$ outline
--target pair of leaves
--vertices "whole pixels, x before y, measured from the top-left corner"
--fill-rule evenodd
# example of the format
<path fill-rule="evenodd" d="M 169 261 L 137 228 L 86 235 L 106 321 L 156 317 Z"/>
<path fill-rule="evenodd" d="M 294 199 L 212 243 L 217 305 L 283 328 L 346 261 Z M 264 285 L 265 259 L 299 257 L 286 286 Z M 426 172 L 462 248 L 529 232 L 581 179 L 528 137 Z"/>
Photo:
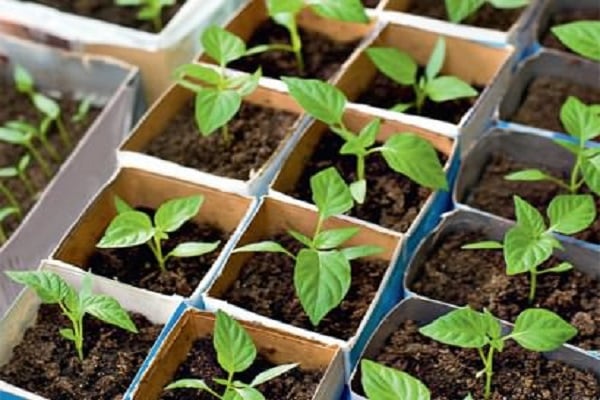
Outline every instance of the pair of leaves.
<path fill-rule="evenodd" d="M 253 364 L 257 354 L 256 346 L 247 332 L 238 322 L 225 313 L 219 310 L 216 315 L 213 339 L 213 345 L 216 352 L 219 365 L 227 372 L 232 375 L 246 370 Z M 260 373 L 248 384 L 236 381 L 230 386 L 226 380 L 212 377 L 213 381 L 226 387 L 224 399 L 231 400 L 265 400 L 264 396 L 258 391 L 256 387 L 283 374 L 296 367 L 299 364 L 285 364 L 271 368 Z M 168 385 L 165 389 L 169 390 L 174 389 L 188 388 L 213 392 L 204 379 L 182 379 Z"/>
<path fill-rule="evenodd" d="M 418 63 L 407 53 L 394 48 L 386 47 L 372 47 L 367 50 L 367 54 L 380 72 L 401 85 L 414 87 L 417 97 L 424 96 L 435 102 L 441 102 L 463 98 L 476 96 L 478 92 L 467 83 L 455 76 L 438 76 L 443 67 L 446 51 L 445 39 L 440 36 L 433 49 L 423 75 L 419 80 L 418 73 Z M 403 103 L 396 105 L 393 109 L 398 112 L 402 112 L 419 105 L 414 103 Z"/>
<path fill-rule="evenodd" d="M 595 61 L 600 61 L 600 46 L 597 44 L 600 43 L 600 21 L 578 21 L 553 27 L 551 30 L 564 45 L 576 53 Z"/>
<path fill-rule="evenodd" d="M 529 2 L 529 0 L 445 0 L 446 10 L 450 21 L 458 23 L 469 17 L 482 7 L 486 2 L 490 4 L 495 8 L 506 9 L 518 8 L 526 6 Z"/>
<path fill-rule="evenodd" d="M 60 107 L 56 101 L 42 94 L 35 91 L 34 84 L 34 80 L 30 73 L 23 67 L 16 64 L 13 75 L 16 87 L 19 92 L 29 95 L 36 108 L 45 115 L 52 120 L 57 119 L 60 115 Z"/>
<path fill-rule="evenodd" d="M 555 313 L 544 309 L 527 309 L 520 313 L 510 334 L 502 337 L 501 326 L 498 320 L 486 310 L 479 313 L 468 306 L 447 313 L 426 326 L 420 328 L 419 332 L 425 336 L 444 344 L 465 348 L 482 348 L 487 345 L 493 345 L 498 351 L 502 351 L 503 343 L 509 339 L 513 339 L 524 348 L 532 351 L 543 352 L 555 350 L 577 334 L 577 330 Z"/>

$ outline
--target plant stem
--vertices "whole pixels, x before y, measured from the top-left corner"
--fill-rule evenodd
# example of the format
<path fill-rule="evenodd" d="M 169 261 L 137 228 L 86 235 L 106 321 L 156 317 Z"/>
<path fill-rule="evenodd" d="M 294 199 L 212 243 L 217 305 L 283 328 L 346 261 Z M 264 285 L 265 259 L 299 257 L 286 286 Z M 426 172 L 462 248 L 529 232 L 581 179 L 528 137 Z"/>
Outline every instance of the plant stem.
<path fill-rule="evenodd" d="M 314 235 L 313 236 L 313 241 L 320 232 L 322 228 L 322 225 L 324 221 L 322 216 L 319 213 L 319 216 L 315 231 Z"/>
<path fill-rule="evenodd" d="M 415 106 L 416 106 L 417 114 L 421 114 L 426 98 L 426 94 L 424 90 L 422 90 L 415 82 L 414 87 L 414 89 L 416 97 Z"/>
<path fill-rule="evenodd" d="M 0 243 L 5 243 L 7 239 L 6 233 L 5 232 L 3 228 L 0 223 Z"/>
<path fill-rule="evenodd" d="M 153 240 L 152 242 L 148 242 L 148 244 L 152 251 L 158 263 L 160 269 L 163 274 L 167 271 L 165 265 L 165 259 L 163 256 L 162 249 L 159 237 L 156 235 L 153 236 Z"/>
<path fill-rule="evenodd" d="M 20 179 L 23 183 L 25 187 L 28 192 L 32 197 L 35 196 L 36 192 L 31 182 L 24 171 L 20 171 L 19 170 L 18 175 Z"/>
<path fill-rule="evenodd" d="M 75 325 L 74 326 L 75 330 L 74 333 L 76 341 L 75 343 L 78 354 L 80 360 L 83 361 L 84 356 L 83 355 L 83 313 L 77 320 Z"/>
<path fill-rule="evenodd" d="M 493 361 L 494 347 L 490 346 L 486 363 L 485 369 L 486 375 L 485 392 L 484 396 L 485 400 L 489 399 L 491 394 L 491 387 L 493 371 Z"/>
<path fill-rule="evenodd" d="M 56 161 L 60 161 L 60 157 L 58 153 L 54 147 L 45 137 L 41 136 L 40 135 L 39 139 L 45 149 L 52 159 Z"/>
<path fill-rule="evenodd" d="M 162 29 L 163 28 L 162 23 L 161 13 L 158 13 L 158 15 L 154 16 L 152 20 L 153 26 L 156 33 L 160 33 Z"/>
<path fill-rule="evenodd" d="M 226 124 L 222 126 L 221 130 L 223 141 L 226 147 L 229 147 L 231 144 L 231 136 L 229 132 L 228 125 Z"/>
<path fill-rule="evenodd" d="M 530 290 L 528 299 L 530 304 L 534 302 L 536 292 L 537 280 L 537 271 L 535 270 L 531 270 L 530 273 Z"/>
<path fill-rule="evenodd" d="M 0 191 L 6 198 L 10 205 L 16 209 L 19 217 L 22 217 L 22 210 L 19 204 L 14 196 L 10 191 L 4 184 L 0 183 Z"/>
<path fill-rule="evenodd" d="M 47 163 L 40 154 L 31 143 L 24 145 L 38 163 L 42 169 L 45 175 L 49 178 L 51 177 L 51 173 L 49 165 Z"/>
<path fill-rule="evenodd" d="M 582 155 L 581 151 L 580 151 L 577 156 L 575 164 L 572 170 L 570 180 L 569 187 L 568 187 L 571 194 L 575 194 L 576 193 L 578 189 L 578 185 L 577 183 L 579 175 L 579 171 L 581 163 Z"/>
<path fill-rule="evenodd" d="M 63 143 L 67 148 L 71 147 L 71 142 L 70 135 L 65 126 L 60 116 L 56 119 L 57 128 L 58 126 L 60 136 Z"/>
<path fill-rule="evenodd" d="M 302 44 L 300 36 L 297 27 L 296 27 L 294 32 L 291 32 L 291 42 L 295 55 L 298 66 L 299 74 L 303 75 L 305 68 L 302 52 Z"/>
<path fill-rule="evenodd" d="M 365 156 L 361 155 L 357 156 L 357 180 L 364 180 L 365 178 Z"/>

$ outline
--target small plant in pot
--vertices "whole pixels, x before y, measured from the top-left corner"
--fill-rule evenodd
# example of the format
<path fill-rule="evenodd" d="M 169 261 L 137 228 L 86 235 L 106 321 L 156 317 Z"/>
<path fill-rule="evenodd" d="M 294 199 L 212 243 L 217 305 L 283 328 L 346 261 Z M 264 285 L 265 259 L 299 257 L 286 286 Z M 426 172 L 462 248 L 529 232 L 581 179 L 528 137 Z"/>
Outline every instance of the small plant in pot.
<path fill-rule="evenodd" d="M 163 8 L 168 6 L 172 6 L 176 4 L 176 0 L 115 0 L 115 5 L 126 7 L 138 7 L 139 9 L 136 18 L 142 21 L 151 21 L 155 32 L 160 32 L 163 28 L 162 16 Z"/>

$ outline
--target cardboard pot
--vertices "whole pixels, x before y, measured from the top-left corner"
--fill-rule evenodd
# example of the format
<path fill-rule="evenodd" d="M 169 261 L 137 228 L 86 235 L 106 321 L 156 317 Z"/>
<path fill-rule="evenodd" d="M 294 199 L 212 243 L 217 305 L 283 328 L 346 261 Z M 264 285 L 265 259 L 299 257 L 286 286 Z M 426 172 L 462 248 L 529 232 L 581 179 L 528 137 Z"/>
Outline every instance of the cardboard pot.
<path fill-rule="evenodd" d="M 101 187 L 116 168 L 116 149 L 137 118 L 139 81 L 138 69 L 104 57 L 73 54 L 0 34 L 0 78 L 12 82 L 13 65 L 19 64 L 26 68 L 35 79 L 38 90 L 51 95 L 72 94 L 77 100 L 90 95 L 95 105 L 103 109 L 41 193 L 37 202 L 24 217 L 17 229 L 0 249 L 0 269 L 28 269 L 39 264 L 40 260 L 48 256 L 59 240 L 91 198 L 92 194 Z M 12 302 L 20 289 L 12 283 L 2 282 L 0 286 L 0 315 L 4 313 L 8 304 Z"/>

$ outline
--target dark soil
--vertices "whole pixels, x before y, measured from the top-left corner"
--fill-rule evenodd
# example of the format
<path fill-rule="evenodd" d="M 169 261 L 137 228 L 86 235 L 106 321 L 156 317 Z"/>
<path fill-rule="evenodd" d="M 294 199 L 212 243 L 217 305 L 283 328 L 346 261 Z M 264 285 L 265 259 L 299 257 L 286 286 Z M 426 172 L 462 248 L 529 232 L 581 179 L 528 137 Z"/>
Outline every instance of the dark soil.
<path fill-rule="evenodd" d="M 437 400 L 451 400 L 462 399 L 470 392 L 474 399 L 483 399 L 484 378 L 474 378 L 483 367 L 476 350 L 448 346 L 432 340 L 418 333 L 418 325 L 412 321 L 406 321 L 388 339 L 380 354 L 375 357 L 375 361 L 408 373 L 420 379 L 431 390 L 431 398 Z M 494 370 L 491 400 L 596 400 L 600 394 L 600 383 L 593 373 L 576 369 L 561 362 L 547 360 L 539 353 L 528 351 L 509 341 L 503 352 L 494 354 Z M 363 393 L 356 383 L 353 387 L 356 392 Z"/>
<path fill-rule="evenodd" d="M 232 138 L 231 145 L 225 146 L 220 130 L 207 137 L 201 135 L 196 124 L 194 114 L 194 104 L 191 100 L 189 105 L 184 108 L 181 113 L 172 120 L 163 133 L 153 139 L 144 151 L 148 154 L 192 168 L 226 177 L 243 180 L 247 180 L 268 161 L 279 144 L 291 130 L 298 116 L 294 114 L 275 109 L 244 103 L 238 113 L 228 125 L 229 132 Z"/>
<path fill-rule="evenodd" d="M 129 248 L 111 249 L 96 249 L 85 265 L 84 269 L 91 269 L 93 273 L 138 287 L 169 295 L 176 294 L 186 297 L 191 295 L 216 259 L 229 236 L 229 232 L 224 232 L 217 227 L 205 224 L 200 225 L 193 222 L 188 222 L 175 232 L 170 234 L 169 239 L 163 241 L 163 254 L 167 254 L 180 243 L 191 241 L 210 242 L 221 240 L 219 248 L 211 253 L 206 254 L 199 257 L 183 258 L 172 257 L 166 262 L 167 273 L 161 273 L 155 258 L 149 247 L 144 245 Z M 154 210 L 140 209 L 152 216 Z"/>
<path fill-rule="evenodd" d="M 132 318 L 138 329 L 139 334 L 133 334 L 89 316 L 84 317 L 84 361 L 80 362 L 72 342 L 65 339 L 59 334 L 59 329 L 71 326 L 69 320 L 61 314 L 57 306 L 41 305 L 36 325 L 28 329 L 21 343 L 15 347 L 12 358 L 9 363 L 0 368 L 0 379 L 50 399 L 73 400 L 92 400 L 121 399 L 161 330 L 162 326 L 154 325 L 141 315 L 131 314 Z"/>
<path fill-rule="evenodd" d="M 503 179 L 507 174 L 525 169 L 536 168 L 543 170 L 547 173 L 565 180 L 566 176 L 561 171 L 552 169 L 530 162 L 517 162 L 505 154 L 495 154 L 485 164 L 480 180 L 471 190 L 466 200 L 467 204 L 477 208 L 511 220 L 515 220 L 513 195 L 518 195 L 533 205 L 544 215 L 551 200 L 558 194 L 565 194 L 564 190 L 557 185 L 549 181 L 527 182 L 510 181 Z M 597 218 L 590 228 L 573 236 L 579 239 L 598 244 L 600 243 L 600 219 Z M 600 200 L 599 196 L 594 196 L 596 207 L 600 212 Z M 584 187 L 583 193 L 588 190 Z"/>
<path fill-rule="evenodd" d="M 524 8 L 505 10 L 494 8 L 489 4 L 485 4 L 473 15 L 462 21 L 461 24 L 493 29 L 503 31 L 507 31 L 516 23 Z M 414 0 L 406 12 L 415 14 L 448 21 L 448 17 L 444 1 L 440 0 Z"/>
<path fill-rule="evenodd" d="M 282 253 L 255 253 L 245 264 L 239 277 L 223 296 L 224 300 L 264 316 L 319 333 L 346 340 L 354 335 L 377 291 L 388 265 L 386 261 L 357 259 L 351 262 L 352 272 L 351 286 L 345 299 L 322 320 L 318 327 L 314 327 L 305 313 L 295 292 L 293 281 L 294 261 Z M 282 234 L 273 237 L 263 239 L 276 241 L 295 254 L 302 246 L 286 235 Z"/>
<path fill-rule="evenodd" d="M 310 371 L 296 368 L 280 376 L 257 387 L 267 400 L 311 400 L 323 375 L 323 371 Z M 212 381 L 212 377 L 227 378 L 227 373 L 218 364 L 211 337 L 196 340 L 185 362 L 180 365 L 173 380 L 188 378 L 204 379 L 207 384 L 219 393 L 223 393 L 223 386 L 215 385 Z M 179 390 L 164 391 L 161 397 L 162 400 L 174 400 L 178 399 L 185 400 L 214 400 L 211 395 L 191 389 L 177 389 Z M 233 379 L 248 383 L 259 373 L 275 366 L 264 357 L 258 353 L 256 360 L 248 370 L 235 375 Z"/>
<path fill-rule="evenodd" d="M 600 103 L 600 91 L 597 87 L 581 85 L 565 79 L 552 77 L 540 77 L 534 79 L 528 87 L 524 95 L 524 99 L 515 115 L 508 116 L 509 120 L 523 124 L 559 132 L 564 132 L 565 130 L 560 121 L 560 109 L 569 96 L 574 96 L 586 104 L 593 104 Z"/>
<path fill-rule="evenodd" d="M 132 28 L 149 32 L 154 32 L 154 28 L 151 21 L 143 21 L 137 19 L 137 14 L 141 8 L 134 6 L 117 6 L 114 0 L 25 0 L 27 1 L 41 4 L 52 7 L 64 12 L 92 18 Z M 162 13 L 162 20 L 163 28 L 174 17 L 186 0 L 176 0 L 176 4 L 172 6 L 164 7 Z"/>
<path fill-rule="evenodd" d="M 362 3 L 364 7 L 371 8 L 375 8 L 380 4 L 381 0 L 362 0 Z"/>
<path fill-rule="evenodd" d="M 357 205 L 351 210 L 350 215 L 363 219 L 400 232 L 406 232 L 421 210 L 432 191 L 419 185 L 389 168 L 383 157 L 377 153 L 366 158 L 367 196 L 363 205 Z M 339 155 L 339 150 L 343 144 L 343 140 L 332 132 L 327 132 L 320 141 L 315 151 L 309 159 L 299 180 L 291 195 L 308 202 L 312 202 L 312 195 L 310 187 L 310 177 L 316 173 L 328 167 L 335 166 L 347 182 L 352 182 L 356 180 L 356 156 Z M 447 160 L 446 155 L 438 154 L 443 163 Z"/>
<path fill-rule="evenodd" d="M 40 144 L 35 145 L 49 165 L 52 175 L 56 174 L 63 161 L 67 158 L 77 143 L 86 132 L 101 110 L 95 108 L 91 109 L 85 121 L 75 123 L 71 121 L 71 116 L 76 115 L 79 103 L 66 95 L 63 99 L 56 99 L 60 105 L 63 117 L 63 121 L 71 135 L 72 145 L 69 149 L 64 145 L 55 126 L 50 129 L 48 135 L 48 140 L 59 153 L 61 161 L 54 161 Z M 37 126 L 42 119 L 41 115 L 32 104 L 27 96 L 16 91 L 11 83 L 0 81 L 0 125 L 13 120 L 25 121 Z M 24 216 L 37 201 L 42 192 L 51 181 L 52 177 L 47 177 L 38 163 L 32 158 L 27 171 L 28 176 L 36 191 L 35 195 L 30 194 L 23 183 L 17 178 L 3 178 L 2 183 L 6 185 L 21 206 Z M 23 147 L 6 143 L 0 141 L 0 168 L 14 166 L 26 152 Z M 8 237 L 18 228 L 21 220 L 12 215 L 1 223 Z M 4 196 L 0 195 L 0 208 L 9 205 Z"/>
<path fill-rule="evenodd" d="M 414 89 L 410 86 L 400 85 L 378 71 L 375 77 L 365 92 L 360 95 L 357 102 L 385 109 L 390 109 L 400 103 L 409 103 L 415 100 Z M 476 102 L 478 96 L 470 98 L 465 98 L 439 103 L 428 100 L 425 103 L 419 115 L 416 108 L 407 109 L 406 113 L 428 117 L 456 124 L 460 122 L 462 118 Z M 477 87 L 476 89 L 480 94 L 483 89 Z"/>
<path fill-rule="evenodd" d="M 421 272 L 410 288 L 417 293 L 439 300 L 462 306 L 468 304 L 479 310 L 487 308 L 497 317 L 513 322 L 522 310 L 532 307 L 540 307 L 552 310 L 571 323 L 579 330 L 579 334 L 570 343 L 589 350 L 600 348 L 600 281 L 574 270 L 559 274 L 546 274 L 538 276 L 535 302 L 529 305 L 529 274 L 521 274 L 513 276 L 506 275 L 502 251 L 494 250 L 461 250 L 462 245 L 489 239 L 477 232 L 462 231 L 448 235 L 442 239 L 423 264 Z M 561 260 L 551 258 L 541 269 L 557 265 Z"/>
<path fill-rule="evenodd" d="M 264 76 L 279 78 L 283 76 L 299 76 L 305 78 L 314 78 L 327 81 L 338 73 L 343 63 L 347 60 L 358 45 L 360 41 L 344 42 L 337 42 L 322 34 L 299 28 L 299 32 L 303 45 L 302 52 L 305 65 L 304 71 L 299 71 L 294 52 L 271 51 L 248 57 L 243 58 L 228 65 L 232 68 L 248 72 L 255 72 L 260 66 Z M 261 24 L 248 41 L 248 48 L 266 44 L 290 44 L 289 32 L 283 27 L 269 19 Z"/>
<path fill-rule="evenodd" d="M 596 7 L 595 9 L 574 9 L 562 11 L 561 13 L 552 15 L 549 23 L 549 27 L 541 36 L 541 42 L 543 46 L 556 49 L 574 54 L 572 51 L 562 44 L 555 35 L 551 32 L 550 28 L 556 26 L 572 22 L 583 20 L 600 20 L 600 7 Z"/>

